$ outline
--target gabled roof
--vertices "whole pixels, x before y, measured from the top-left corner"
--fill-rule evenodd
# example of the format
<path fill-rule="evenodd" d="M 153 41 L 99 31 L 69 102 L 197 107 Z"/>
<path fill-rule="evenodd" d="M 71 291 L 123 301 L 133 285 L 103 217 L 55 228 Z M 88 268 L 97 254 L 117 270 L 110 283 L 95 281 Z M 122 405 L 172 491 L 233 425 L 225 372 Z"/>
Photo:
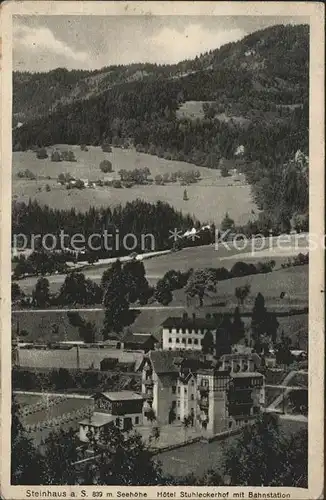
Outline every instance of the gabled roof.
<path fill-rule="evenodd" d="M 215 317 L 205 318 L 194 316 L 188 316 L 184 315 L 181 317 L 168 317 L 161 325 L 165 328 L 176 328 L 180 329 L 184 328 L 189 329 L 217 329 L 221 323 L 222 319 L 222 315 L 216 314 Z"/>
<path fill-rule="evenodd" d="M 125 336 L 123 338 L 123 342 L 127 343 L 144 344 L 148 341 L 152 339 L 154 342 L 158 342 L 155 336 L 151 334 L 140 334 L 127 332 Z"/>
<path fill-rule="evenodd" d="M 101 427 L 110 423 L 115 420 L 116 417 L 104 413 L 100 413 L 94 412 L 90 417 L 83 420 L 78 423 L 81 425 L 86 425 L 94 427 Z"/>
<path fill-rule="evenodd" d="M 147 359 L 149 359 L 153 367 L 153 369 L 157 374 L 162 373 L 173 373 L 178 374 L 182 365 L 189 364 L 190 369 L 194 370 L 199 367 L 202 363 L 202 353 L 197 351 L 181 351 L 183 350 L 177 351 L 170 351 L 160 350 L 158 351 L 150 351 L 147 357 L 144 357 L 143 363 Z"/>

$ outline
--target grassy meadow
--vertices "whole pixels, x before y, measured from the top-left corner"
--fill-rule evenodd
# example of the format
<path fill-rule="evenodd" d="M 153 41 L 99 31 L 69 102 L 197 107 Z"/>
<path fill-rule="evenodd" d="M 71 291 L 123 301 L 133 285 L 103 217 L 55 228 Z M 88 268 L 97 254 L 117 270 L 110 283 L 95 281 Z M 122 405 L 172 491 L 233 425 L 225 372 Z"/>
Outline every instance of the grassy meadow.
<path fill-rule="evenodd" d="M 48 205 L 55 208 L 76 208 L 76 210 L 85 211 L 91 206 L 114 206 L 120 203 L 124 205 L 129 201 L 140 198 L 152 203 L 162 200 L 168 203 L 185 214 L 189 213 L 203 222 L 213 222 L 218 223 L 223 219 L 226 212 L 239 224 L 245 223 L 253 216 L 252 212 L 257 210 L 251 198 L 250 186 L 245 184 L 243 179 L 239 183 L 232 177 L 222 178 L 219 171 L 197 166 L 184 162 L 167 160 L 143 153 L 138 153 L 132 149 L 125 149 L 113 148 L 112 153 L 103 153 L 101 148 L 90 146 L 88 151 L 81 151 L 79 146 L 58 145 L 54 146 L 62 150 L 69 148 L 74 151 L 77 162 L 51 162 L 50 158 L 41 160 L 36 158 L 36 154 L 31 151 L 13 153 L 12 183 L 13 195 L 14 200 L 27 202 L 29 198 L 37 199 L 39 203 Z M 65 187 L 57 184 L 57 178 L 60 173 L 70 173 L 73 177 L 92 180 L 105 179 L 119 179 L 118 170 L 123 169 L 129 170 L 148 167 L 152 178 L 159 174 L 181 171 L 197 170 L 201 171 L 201 180 L 197 183 L 187 187 L 189 200 L 184 202 L 183 197 L 184 188 L 179 183 L 162 186 L 153 185 L 137 186 L 130 188 L 97 187 L 92 189 L 79 190 L 75 189 L 67 191 Z M 99 164 L 105 158 L 112 162 L 114 172 L 110 174 L 103 174 L 99 168 Z M 36 181 L 17 178 L 18 171 L 28 169 L 38 177 Z M 47 183 L 50 187 L 50 191 L 44 190 Z M 48 148 L 49 154 L 53 148 Z"/>

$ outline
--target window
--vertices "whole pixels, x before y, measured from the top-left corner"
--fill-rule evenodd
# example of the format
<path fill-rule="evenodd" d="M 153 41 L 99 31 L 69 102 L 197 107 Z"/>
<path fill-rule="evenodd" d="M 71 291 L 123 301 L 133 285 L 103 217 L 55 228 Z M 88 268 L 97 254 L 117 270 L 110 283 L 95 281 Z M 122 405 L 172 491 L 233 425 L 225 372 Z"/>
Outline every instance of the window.
<path fill-rule="evenodd" d="M 194 344 L 197 345 L 198 345 L 198 339 L 194 339 Z"/>
<path fill-rule="evenodd" d="M 180 420 L 180 416 L 177 416 L 177 420 L 181 421 Z"/>
<path fill-rule="evenodd" d="M 170 328 L 168 329 L 169 333 L 172 333 L 172 328 Z"/>
<path fill-rule="evenodd" d="M 139 424 L 139 418 L 137 415 L 135 418 L 135 423 L 136 425 Z"/>
<path fill-rule="evenodd" d="M 188 340 L 188 344 L 192 344 L 192 340 L 190 337 Z"/>
<path fill-rule="evenodd" d="M 191 386 L 194 386 L 195 385 L 195 381 L 193 380 L 191 380 Z"/>
<path fill-rule="evenodd" d="M 180 387 L 178 387 L 178 391 L 177 391 L 179 395 L 180 393 Z"/>
<path fill-rule="evenodd" d="M 176 343 L 180 343 L 180 340 L 178 336 L 176 339 Z"/>
<path fill-rule="evenodd" d="M 171 349 L 173 348 L 169 347 L 169 351 L 173 350 Z"/>
<path fill-rule="evenodd" d="M 191 400 L 194 401 L 194 394 L 191 394 Z"/>
<path fill-rule="evenodd" d="M 172 343 L 172 339 L 171 336 L 168 340 L 169 343 Z"/>
<path fill-rule="evenodd" d="M 177 403 L 177 407 L 180 407 L 180 401 L 178 399 Z"/>
<path fill-rule="evenodd" d="M 172 386 L 172 394 L 176 394 L 176 386 Z"/>
<path fill-rule="evenodd" d="M 187 394 L 187 387 L 184 387 L 184 394 Z"/>
<path fill-rule="evenodd" d="M 184 328 L 182 328 L 182 333 L 185 334 L 186 333 L 186 329 Z"/>
<path fill-rule="evenodd" d="M 186 339 L 184 337 L 182 340 L 183 345 L 184 344 L 186 343 Z"/>

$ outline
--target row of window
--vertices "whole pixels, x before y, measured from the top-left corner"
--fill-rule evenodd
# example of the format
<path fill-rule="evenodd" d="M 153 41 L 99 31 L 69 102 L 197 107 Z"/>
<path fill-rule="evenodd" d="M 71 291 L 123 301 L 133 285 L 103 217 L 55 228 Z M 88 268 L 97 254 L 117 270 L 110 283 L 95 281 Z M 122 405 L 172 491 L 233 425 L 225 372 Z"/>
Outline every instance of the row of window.
<path fill-rule="evenodd" d="M 174 328 L 174 332 L 172 332 L 173 329 L 171 328 L 168 329 L 169 333 L 178 333 L 187 334 L 185 333 L 194 334 L 199 334 L 203 335 L 206 331 L 207 330 L 201 330 L 195 329 L 188 331 L 190 330 L 183 328 L 179 329 L 175 329 Z"/>
<path fill-rule="evenodd" d="M 182 338 L 181 341 L 181 343 L 186 344 L 186 343 L 189 344 L 201 345 L 201 343 L 200 339 L 195 339 L 187 338 L 189 339 Z M 180 343 L 180 339 L 177 337 L 175 340 L 176 343 Z M 172 339 L 171 336 L 168 340 L 169 343 L 172 343 Z M 187 339 L 187 343 L 186 341 Z"/>

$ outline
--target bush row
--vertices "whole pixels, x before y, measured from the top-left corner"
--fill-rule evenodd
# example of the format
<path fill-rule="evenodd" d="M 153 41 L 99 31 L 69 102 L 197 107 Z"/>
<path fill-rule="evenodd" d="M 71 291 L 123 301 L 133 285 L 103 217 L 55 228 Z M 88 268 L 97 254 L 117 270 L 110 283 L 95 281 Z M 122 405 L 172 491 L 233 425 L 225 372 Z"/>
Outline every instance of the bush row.
<path fill-rule="evenodd" d="M 47 371 L 28 368 L 22 368 L 14 367 L 12 373 L 12 384 L 13 390 L 53 391 L 62 390 L 84 390 L 88 391 L 103 390 L 109 391 L 128 390 L 140 390 L 141 386 L 141 381 L 140 374 L 127 374 L 121 373 L 103 372 L 96 370 L 81 370 L 61 368 L 57 369 L 51 369 Z"/>

